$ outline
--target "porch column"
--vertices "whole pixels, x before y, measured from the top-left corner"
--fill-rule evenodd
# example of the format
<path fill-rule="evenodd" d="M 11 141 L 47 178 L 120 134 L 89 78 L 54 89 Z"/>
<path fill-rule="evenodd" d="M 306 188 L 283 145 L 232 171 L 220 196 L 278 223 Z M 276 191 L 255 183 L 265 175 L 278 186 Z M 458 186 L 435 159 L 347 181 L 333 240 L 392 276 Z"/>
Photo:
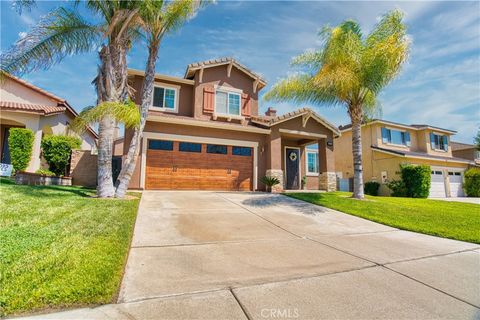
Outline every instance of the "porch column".
<path fill-rule="evenodd" d="M 34 134 L 34 139 L 31 159 L 26 171 L 30 172 L 34 172 L 40 168 L 40 160 L 41 146 L 42 132 L 38 119 L 32 121 L 30 121 L 25 124 L 27 128 L 32 130 Z"/>
<path fill-rule="evenodd" d="M 318 140 L 319 176 L 319 189 L 329 191 L 336 191 L 336 185 L 335 162 L 334 153 L 333 138 L 330 134 L 327 138 L 323 138 Z"/>
<path fill-rule="evenodd" d="M 270 138 L 269 145 L 268 164 L 266 172 L 266 176 L 276 177 L 281 183 L 272 188 L 272 192 L 282 192 L 284 189 L 284 174 L 282 168 L 282 153 L 281 138 L 280 134 L 277 130 L 273 131 L 273 129 Z"/>

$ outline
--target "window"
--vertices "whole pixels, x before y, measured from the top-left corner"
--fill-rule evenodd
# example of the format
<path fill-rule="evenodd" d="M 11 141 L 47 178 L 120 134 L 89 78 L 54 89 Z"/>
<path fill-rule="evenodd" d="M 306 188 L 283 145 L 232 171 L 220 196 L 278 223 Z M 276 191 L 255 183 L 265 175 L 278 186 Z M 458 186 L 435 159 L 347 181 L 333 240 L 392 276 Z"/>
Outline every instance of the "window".
<path fill-rule="evenodd" d="M 446 135 L 442 135 L 431 133 L 430 134 L 430 138 L 431 148 L 434 150 L 439 150 L 448 151 L 448 138 Z"/>
<path fill-rule="evenodd" d="M 176 111 L 176 103 L 177 89 L 165 87 L 155 86 L 154 89 L 152 106 L 155 108 L 161 109 L 164 111 Z"/>
<path fill-rule="evenodd" d="M 227 146 L 221 145 L 214 145 L 208 144 L 207 147 L 207 153 L 218 154 L 227 154 Z"/>
<path fill-rule="evenodd" d="M 172 151 L 173 149 L 173 141 L 157 140 L 149 140 L 148 143 L 148 148 L 154 150 L 163 150 Z"/>
<path fill-rule="evenodd" d="M 198 143 L 180 142 L 179 147 L 179 151 L 184 152 L 192 152 L 201 153 L 201 145 L 202 144 Z"/>
<path fill-rule="evenodd" d="M 308 151 L 306 152 L 307 158 L 306 156 L 307 164 L 307 174 L 313 175 L 317 175 L 319 173 L 318 162 L 318 152 L 316 151 Z"/>
<path fill-rule="evenodd" d="M 240 116 L 240 105 L 241 97 L 239 93 L 235 93 L 222 91 L 217 90 L 215 100 L 215 113 L 219 114 Z"/>
<path fill-rule="evenodd" d="M 243 147 L 233 146 L 232 149 L 232 153 L 233 155 L 242 156 L 251 156 L 252 149 L 248 147 Z"/>
<path fill-rule="evenodd" d="M 411 145 L 410 138 L 410 134 L 409 132 L 390 129 L 384 127 L 383 126 L 381 130 L 382 134 L 382 142 L 391 144 L 409 146 Z"/>

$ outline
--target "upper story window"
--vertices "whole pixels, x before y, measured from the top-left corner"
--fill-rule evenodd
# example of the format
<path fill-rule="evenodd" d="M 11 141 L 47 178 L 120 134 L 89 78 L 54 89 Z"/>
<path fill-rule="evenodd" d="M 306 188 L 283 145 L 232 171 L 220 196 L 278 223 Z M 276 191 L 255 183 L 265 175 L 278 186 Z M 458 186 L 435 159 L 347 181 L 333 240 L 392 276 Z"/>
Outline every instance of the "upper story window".
<path fill-rule="evenodd" d="M 161 85 L 155 85 L 153 94 L 152 105 L 152 109 L 155 110 L 173 112 L 177 112 L 178 108 L 177 109 L 178 103 L 178 87 L 173 87 Z"/>
<path fill-rule="evenodd" d="M 306 167 L 307 175 L 318 175 L 319 171 L 318 151 L 312 150 L 307 150 L 306 153 Z"/>
<path fill-rule="evenodd" d="M 433 133 L 430 133 L 430 137 L 431 149 L 434 150 L 439 150 L 448 151 L 448 138 L 446 135 L 442 135 Z"/>
<path fill-rule="evenodd" d="M 409 146 L 411 145 L 410 134 L 409 132 L 405 131 L 396 130 L 383 127 L 382 128 L 381 130 L 382 134 L 382 142 L 385 143 L 393 144 L 398 145 Z"/>
<path fill-rule="evenodd" d="M 240 112 L 241 110 L 240 106 L 241 100 L 241 94 L 236 92 L 231 92 L 217 89 L 215 95 L 215 114 L 227 115 L 240 116 Z"/>

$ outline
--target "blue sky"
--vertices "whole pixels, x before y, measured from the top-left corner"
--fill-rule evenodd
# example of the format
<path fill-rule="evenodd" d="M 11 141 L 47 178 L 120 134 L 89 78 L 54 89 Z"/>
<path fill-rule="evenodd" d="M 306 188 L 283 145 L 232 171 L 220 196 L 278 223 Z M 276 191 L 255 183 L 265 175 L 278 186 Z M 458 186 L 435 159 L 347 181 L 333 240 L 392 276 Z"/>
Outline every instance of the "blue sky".
<path fill-rule="evenodd" d="M 157 72 L 170 75 L 183 76 L 187 63 L 231 55 L 256 72 L 262 74 L 269 84 L 263 93 L 274 83 L 294 71 L 289 65 L 292 57 L 306 50 L 319 47 L 318 30 L 325 25 L 335 25 L 346 19 L 355 19 L 360 23 L 365 33 L 371 30 L 382 14 L 394 8 L 398 8 L 405 12 L 408 30 L 412 43 L 410 58 L 399 77 L 388 86 L 380 96 L 384 119 L 410 124 L 421 123 L 458 130 L 455 140 L 470 143 L 480 124 L 480 2 L 303 2 L 249 2 L 220 1 L 203 10 L 180 31 L 165 38 L 161 47 Z M 90 83 L 95 76 L 97 64 L 96 53 L 91 53 L 67 58 L 47 71 L 38 71 L 24 76 L 25 79 L 66 99 L 78 110 L 95 102 L 95 93 Z M 19 16 L 13 9 L 11 2 L 1 1 L 1 51 L 5 50 L 52 8 L 65 4 L 65 2 L 40 1 L 36 8 Z M 339 125 L 349 123 L 345 108 L 308 105 L 335 124 Z M 146 45 L 138 42 L 129 55 L 129 68 L 144 69 Z M 307 105 L 296 105 L 292 103 L 260 103 L 262 112 L 272 105 L 282 113 Z"/>

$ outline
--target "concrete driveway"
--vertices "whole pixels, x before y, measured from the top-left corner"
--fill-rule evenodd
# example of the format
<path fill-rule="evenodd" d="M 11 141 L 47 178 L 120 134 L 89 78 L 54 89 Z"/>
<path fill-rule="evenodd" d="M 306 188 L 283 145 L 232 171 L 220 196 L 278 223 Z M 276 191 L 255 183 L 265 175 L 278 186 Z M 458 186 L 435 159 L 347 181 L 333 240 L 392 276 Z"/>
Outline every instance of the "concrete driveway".
<path fill-rule="evenodd" d="M 279 195 L 255 193 L 189 192 L 143 192 L 132 245 L 119 297 L 119 304 L 67 312 L 42 318 L 123 319 L 301 319 L 391 318 L 399 319 L 416 318 L 480 319 L 480 245 L 444 239 L 403 231 Z"/>

